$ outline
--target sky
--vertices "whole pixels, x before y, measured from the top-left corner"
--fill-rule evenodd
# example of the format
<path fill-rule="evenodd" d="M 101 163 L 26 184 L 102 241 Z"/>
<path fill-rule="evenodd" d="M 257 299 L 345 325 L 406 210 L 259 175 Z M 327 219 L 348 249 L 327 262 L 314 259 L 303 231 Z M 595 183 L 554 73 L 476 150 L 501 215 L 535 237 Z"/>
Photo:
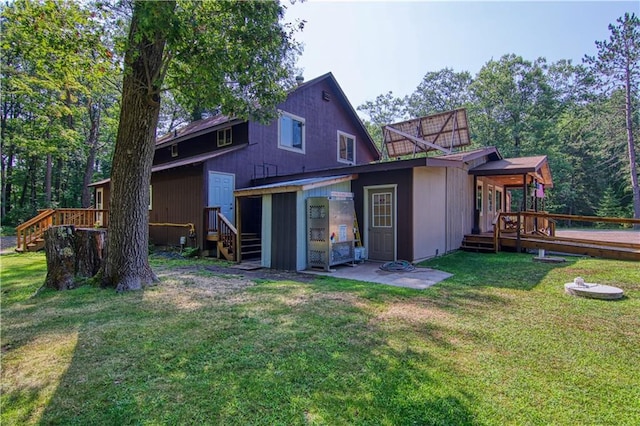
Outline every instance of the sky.
<path fill-rule="evenodd" d="M 504 55 L 513 53 L 531 61 L 543 56 L 549 63 L 568 58 L 575 64 L 580 64 L 584 55 L 596 55 L 595 40 L 609 40 L 609 26 L 628 11 L 640 16 L 640 1 L 565 1 L 561 2 L 483 1 L 320 1 L 309 0 L 287 5 L 286 20 L 304 19 L 306 23 L 303 32 L 296 34 L 296 39 L 304 44 L 304 50 L 297 64 L 307 81 L 328 72 L 332 72 L 354 108 L 391 90 L 396 97 L 402 97 L 413 92 L 427 72 L 450 68 L 457 72 L 468 71 L 474 76 L 491 58 L 497 60 Z"/>

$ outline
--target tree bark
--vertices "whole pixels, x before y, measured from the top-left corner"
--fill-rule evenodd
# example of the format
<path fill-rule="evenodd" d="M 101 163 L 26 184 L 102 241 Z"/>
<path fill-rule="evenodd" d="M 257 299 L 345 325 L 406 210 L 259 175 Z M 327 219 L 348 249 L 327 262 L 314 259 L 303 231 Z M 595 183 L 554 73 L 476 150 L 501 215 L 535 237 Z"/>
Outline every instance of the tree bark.
<path fill-rule="evenodd" d="M 56 226 L 48 229 L 44 232 L 45 246 L 45 250 L 47 262 L 47 275 L 45 280 L 44 287 L 59 290 L 66 290 L 75 288 L 75 274 L 76 254 L 74 244 L 74 226 Z"/>
<path fill-rule="evenodd" d="M 50 227 L 44 234 L 45 242 L 45 250 L 47 261 L 47 276 L 43 287 L 58 290 L 67 290 L 77 287 L 77 278 L 90 278 L 97 274 L 102 266 L 106 247 L 105 229 L 77 229 L 72 225 Z"/>
<path fill-rule="evenodd" d="M 104 260 L 106 252 L 106 229 L 75 229 L 75 235 L 74 248 L 76 253 L 75 274 L 79 277 L 89 278 L 94 276 L 99 272 Z"/>
<path fill-rule="evenodd" d="M 83 177 L 83 186 L 81 204 L 83 208 L 88 208 L 91 204 L 91 193 L 88 185 L 90 184 L 93 175 L 98 146 L 99 130 L 101 114 L 99 105 L 95 105 L 90 101 L 87 109 L 91 124 L 89 135 L 87 142 L 89 146 L 89 151 L 85 166 L 85 169 Z"/>
<path fill-rule="evenodd" d="M 634 137 L 633 132 L 632 109 L 631 82 L 631 73 L 629 64 L 627 63 L 625 79 L 625 112 L 627 139 L 628 150 L 633 198 L 634 218 L 640 219 L 640 185 L 638 181 L 638 177 Z M 639 225 L 635 225 L 633 229 L 638 229 Z"/>
<path fill-rule="evenodd" d="M 148 264 L 148 218 L 149 190 L 156 132 L 160 108 L 159 89 L 162 83 L 163 55 L 166 39 L 166 31 L 170 29 L 169 21 L 174 12 L 175 2 L 140 2 L 135 2 L 129 35 L 129 48 L 125 54 L 125 68 L 120 117 L 112 168 L 111 185 L 110 219 L 108 241 L 109 248 L 103 272 L 103 286 L 113 287 L 119 292 L 140 289 L 158 280 Z"/>
<path fill-rule="evenodd" d="M 45 207 L 50 208 L 52 203 L 52 169 L 53 171 L 52 155 L 47 153 L 46 162 L 45 176 L 44 191 L 44 201 Z"/>

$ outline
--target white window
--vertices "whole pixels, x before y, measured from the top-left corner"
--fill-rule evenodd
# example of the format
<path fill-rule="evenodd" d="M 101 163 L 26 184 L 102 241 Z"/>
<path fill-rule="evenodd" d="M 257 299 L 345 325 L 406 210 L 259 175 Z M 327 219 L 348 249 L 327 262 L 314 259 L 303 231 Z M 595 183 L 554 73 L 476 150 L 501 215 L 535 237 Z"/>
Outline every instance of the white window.
<path fill-rule="evenodd" d="M 503 199 L 501 190 L 496 189 L 496 203 L 495 201 L 496 207 L 496 211 L 502 211 L 503 209 L 503 203 L 502 199 Z"/>
<path fill-rule="evenodd" d="M 279 120 L 278 121 L 279 148 L 293 151 L 303 153 L 305 152 L 305 121 L 303 118 L 281 111 Z"/>
<path fill-rule="evenodd" d="M 148 210 L 152 210 L 153 200 L 153 188 L 151 184 L 149 187 L 149 203 Z"/>
<path fill-rule="evenodd" d="M 172 144 L 171 147 L 171 157 L 177 157 L 178 155 L 178 148 L 177 144 Z"/>
<path fill-rule="evenodd" d="M 337 149 L 338 155 L 337 159 L 340 162 L 351 164 L 355 164 L 355 143 L 356 139 L 355 136 L 339 131 L 338 130 L 338 134 Z"/>
<path fill-rule="evenodd" d="M 223 129 L 217 131 L 217 145 L 218 147 L 222 147 L 227 146 L 232 144 L 232 129 L 233 128 L 230 127 Z"/>

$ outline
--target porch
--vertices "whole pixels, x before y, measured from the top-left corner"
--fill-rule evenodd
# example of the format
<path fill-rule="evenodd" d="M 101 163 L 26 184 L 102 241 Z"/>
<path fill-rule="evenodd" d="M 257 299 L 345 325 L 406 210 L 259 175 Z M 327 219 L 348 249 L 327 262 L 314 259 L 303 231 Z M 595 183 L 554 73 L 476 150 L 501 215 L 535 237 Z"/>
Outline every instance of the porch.
<path fill-rule="evenodd" d="M 37 251 L 44 247 L 44 232 L 52 226 L 71 225 L 80 228 L 108 228 L 109 222 L 109 210 L 91 208 L 83 209 L 64 208 L 66 209 L 48 209 L 40 211 L 38 215 L 20 225 L 16 229 L 16 252 Z M 260 239 L 253 235 L 242 235 L 242 245 L 238 240 L 238 232 L 229 219 L 222 214 L 219 207 L 204 207 L 204 212 L 202 247 L 204 248 L 207 242 L 212 242 L 216 247 L 216 255 L 230 261 L 237 261 L 240 247 L 244 247 L 242 254 L 248 257 L 260 252 Z M 188 234 L 192 239 L 197 239 L 197 226 L 192 223 L 156 223 L 150 222 L 148 226 L 173 227 L 182 227 L 189 228 Z"/>
<path fill-rule="evenodd" d="M 518 252 L 529 249 L 542 249 L 550 251 L 578 255 L 623 260 L 633 260 L 640 261 L 640 232 L 631 230 L 623 231 L 602 230 L 595 227 L 607 224 L 624 225 L 635 225 L 640 224 L 640 219 L 614 218 L 552 214 L 544 212 L 518 212 L 516 213 L 500 213 L 495 216 L 493 232 L 465 235 L 461 246 L 463 250 L 492 253 L 504 250 L 514 250 Z M 578 230 L 557 230 L 559 222 L 579 223 L 583 227 Z"/>

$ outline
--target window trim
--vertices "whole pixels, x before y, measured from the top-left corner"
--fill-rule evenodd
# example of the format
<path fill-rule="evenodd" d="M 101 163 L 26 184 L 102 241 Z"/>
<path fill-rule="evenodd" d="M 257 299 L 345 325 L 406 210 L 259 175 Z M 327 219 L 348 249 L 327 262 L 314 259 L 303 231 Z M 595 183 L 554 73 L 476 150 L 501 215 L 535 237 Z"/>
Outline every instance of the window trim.
<path fill-rule="evenodd" d="M 232 127 L 230 126 L 231 127 L 226 127 L 217 131 L 216 136 L 217 147 L 219 148 L 228 146 L 232 145 L 233 142 L 232 137 Z M 221 139 L 220 135 L 222 134 L 222 139 L 223 143 L 221 145 Z M 227 135 L 227 130 L 228 132 L 228 138 L 226 137 Z"/>
<path fill-rule="evenodd" d="M 356 138 L 354 135 L 338 130 L 337 133 L 337 162 L 353 165 L 351 164 L 356 164 Z M 352 138 L 353 144 L 353 160 L 345 159 L 341 158 L 340 153 L 340 141 L 341 137 L 345 137 L 347 140 Z M 348 153 L 348 148 L 347 151 Z"/>
<path fill-rule="evenodd" d="M 278 118 L 278 148 L 281 149 L 297 153 L 305 154 L 306 150 L 306 120 L 302 117 L 280 110 Z M 302 148 L 298 148 L 285 145 L 282 144 L 282 117 L 285 116 L 291 119 L 302 123 Z"/>
<path fill-rule="evenodd" d="M 176 144 L 172 144 L 171 147 L 171 157 L 173 158 L 178 157 L 178 145 Z"/>

